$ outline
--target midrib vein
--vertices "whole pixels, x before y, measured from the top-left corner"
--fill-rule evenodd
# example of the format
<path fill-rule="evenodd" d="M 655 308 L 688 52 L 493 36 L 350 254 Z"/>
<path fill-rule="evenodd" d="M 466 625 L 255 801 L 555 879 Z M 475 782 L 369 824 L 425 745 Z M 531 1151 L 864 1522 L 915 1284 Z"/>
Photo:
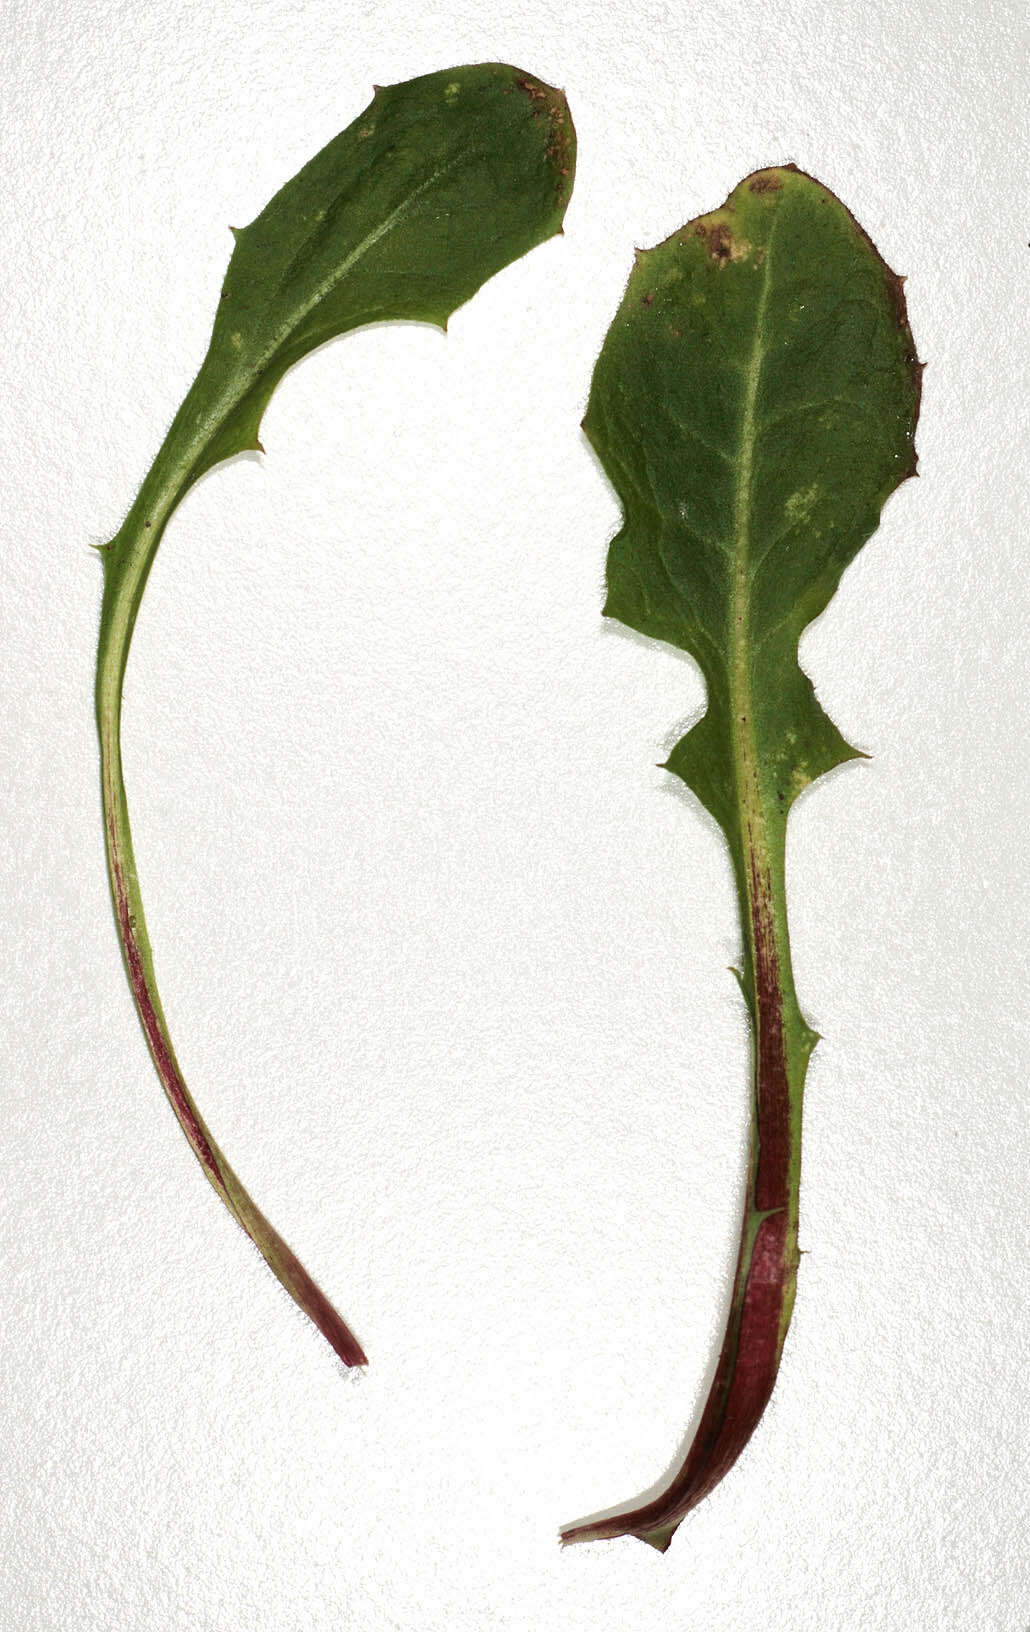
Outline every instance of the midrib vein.
<path fill-rule="evenodd" d="M 729 609 L 729 624 L 731 732 L 741 814 L 741 836 L 745 844 L 762 817 L 759 798 L 757 754 L 751 698 L 750 649 L 751 630 L 750 579 L 751 518 L 756 443 L 758 431 L 757 402 L 765 349 L 763 342 L 765 316 L 771 281 L 771 231 L 763 267 L 763 279 L 757 305 L 751 350 L 746 367 L 744 395 L 738 447 L 732 545 L 734 562 Z"/>
<path fill-rule="evenodd" d="M 124 571 L 135 578 L 140 590 L 168 519 L 193 484 L 195 467 L 200 457 L 265 372 L 284 343 L 346 275 L 369 252 L 434 184 L 455 168 L 465 155 L 461 155 L 431 173 L 355 246 L 279 329 L 256 363 L 252 363 L 242 377 L 231 375 L 224 389 L 196 416 L 189 412 L 190 399 L 198 389 L 211 356 L 209 352 L 180 409 L 141 490 L 140 498 L 150 482 L 157 490 L 133 536 L 126 540 Z M 114 691 L 120 694 L 122 659 L 132 634 L 136 608 L 127 602 L 116 638 L 108 642 L 115 654 Z"/>
<path fill-rule="evenodd" d="M 789 1127 L 792 1105 L 784 1037 L 785 985 L 791 983 L 783 900 L 773 875 L 781 872 L 782 856 L 771 851 L 782 840 L 782 827 L 772 832 L 763 794 L 752 694 L 751 629 L 752 579 L 750 557 L 757 443 L 760 429 L 757 410 L 763 362 L 765 318 L 770 289 L 775 216 L 767 242 L 751 348 L 746 370 L 740 428 L 733 527 L 734 560 L 730 612 L 729 728 L 731 760 L 736 787 L 739 833 L 739 879 L 743 937 L 748 950 L 744 966 L 750 978 L 753 1033 L 753 1101 L 746 1224 L 754 1252 L 759 1224 L 786 1205 L 788 1234 L 797 1221 L 797 1141 L 792 1137 L 789 1149 L 794 1171 L 794 1189 L 777 1167 L 781 1123 Z M 779 1312 L 780 1343 L 788 1324 L 793 1295 L 786 1295 Z M 750 1280 L 752 1259 L 747 1266 L 737 1291 Z M 767 1160 L 762 1148 L 771 1133 Z"/>
<path fill-rule="evenodd" d="M 381 238 L 385 236 L 400 218 L 404 216 L 421 196 L 453 169 L 465 155 L 461 155 L 433 172 L 404 199 L 375 227 L 371 230 L 316 288 L 311 296 L 278 332 L 261 365 L 262 370 L 291 332 L 295 331 L 311 312 Z"/>
<path fill-rule="evenodd" d="M 348 274 L 433 185 L 454 169 L 465 155 L 460 155 L 433 172 L 420 183 L 374 227 L 355 246 L 315 288 L 309 297 L 292 311 L 286 321 L 281 324 L 257 361 L 250 364 L 242 378 L 230 376 L 226 388 L 204 417 L 204 422 L 199 426 L 198 447 L 205 447 L 229 417 L 247 397 L 272 363 L 284 344 Z"/>

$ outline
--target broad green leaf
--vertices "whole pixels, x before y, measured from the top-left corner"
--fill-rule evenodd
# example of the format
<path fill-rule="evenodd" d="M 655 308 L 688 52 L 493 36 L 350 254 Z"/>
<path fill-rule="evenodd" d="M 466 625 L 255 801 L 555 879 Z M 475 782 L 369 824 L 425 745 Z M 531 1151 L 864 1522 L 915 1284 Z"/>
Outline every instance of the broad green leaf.
<path fill-rule="evenodd" d="M 921 378 L 900 284 L 845 206 L 815 180 L 791 166 L 757 172 L 740 183 L 722 208 L 691 223 L 652 251 L 640 253 L 596 366 L 584 427 L 624 507 L 625 520 L 608 553 L 606 615 L 693 655 L 705 676 L 708 711 L 677 745 L 666 764 L 702 801 L 725 833 L 735 872 L 743 935 L 741 985 L 753 1023 L 754 1107 L 747 1203 L 729 1320 L 713 1386 L 685 1460 L 663 1495 L 627 1513 L 569 1529 L 567 1542 L 633 1533 L 663 1551 L 681 1519 L 714 1487 L 744 1448 L 772 1392 L 795 1294 L 802 1096 L 807 1063 L 817 1038 L 801 1015 L 791 973 L 784 881 L 785 832 L 789 807 L 808 783 L 856 753 L 825 713 L 798 662 L 798 636 L 831 599 L 845 568 L 877 526 L 884 501 L 915 468 L 914 438 Z"/>
<path fill-rule="evenodd" d="M 462 66 L 377 91 L 368 109 L 301 170 L 235 240 L 207 355 L 118 535 L 103 548 L 104 582 L 96 687 L 108 867 L 119 932 L 135 1001 L 161 1082 L 208 1179 L 285 1286 L 348 1365 L 366 1361 L 357 1340 L 250 1198 L 215 1143 L 182 1079 L 158 995 L 132 846 L 121 761 L 120 735 L 123 677 L 140 600 L 164 529 L 183 496 L 206 470 L 240 451 L 257 448 L 262 413 L 283 374 L 311 350 L 339 334 L 378 319 L 411 319 L 446 326 L 449 316 L 497 271 L 558 232 L 572 190 L 576 139 L 564 95 L 509 65 Z"/>

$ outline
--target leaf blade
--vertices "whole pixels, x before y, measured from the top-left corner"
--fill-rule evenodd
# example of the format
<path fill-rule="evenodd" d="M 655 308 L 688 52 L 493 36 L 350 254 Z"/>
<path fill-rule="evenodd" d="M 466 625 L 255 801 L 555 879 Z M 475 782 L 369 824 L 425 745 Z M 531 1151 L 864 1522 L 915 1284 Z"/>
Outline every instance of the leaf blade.
<path fill-rule="evenodd" d="M 692 223 L 637 261 L 595 369 L 585 428 L 623 504 L 625 522 L 610 546 L 605 614 L 689 652 L 702 668 L 708 694 L 707 711 L 673 750 L 666 767 L 692 789 L 724 831 L 733 864 L 745 947 L 738 979 L 752 1020 L 754 1101 L 746 1203 L 729 1317 L 713 1382 L 688 1450 L 663 1494 L 626 1512 L 568 1528 L 564 1543 L 633 1534 L 664 1552 L 680 1522 L 721 1480 L 749 1441 L 772 1393 L 795 1297 L 803 1088 L 816 1033 L 805 1022 L 794 991 L 786 913 L 785 838 L 789 808 L 805 786 L 856 752 L 826 715 L 798 661 L 799 634 L 828 603 L 845 568 L 878 524 L 881 506 L 900 481 L 915 473 L 914 441 L 921 377 L 898 280 L 846 208 L 813 178 L 786 166 L 747 176 L 722 208 Z"/>
<path fill-rule="evenodd" d="M 777 660 L 793 661 L 801 631 L 828 603 L 846 566 L 878 524 L 880 509 L 899 481 L 915 472 L 914 438 L 919 375 L 900 286 L 850 213 L 819 182 L 788 166 L 746 177 L 724 205 L 637 258 L 623 302 L 598 361 L 584 426 L 626 509 L 627 521 L 609 549 L 607 615 L 692 653 L 717 695 L 733 638 L 733 567 L 760 574 L 756 639 L 770 641 Z M 842 412 L 873 428 L 874 440 L 858 436 L 873 459 L 856 457 L 839 433 Z M 635 440 L 634 425 L 649 423 L 649 442 L 634 473 L 612 448 Z M 753 476 L 759 490 L 749 516 L 734 515 L 734 503 Z M 786 437 L 790 417 L 806 409 L 816 418 L 804 438 Z M 679 478 L 685 426 L 690 434 L 688 492 Z M 874 343 L 886 354 L 885 365 L 870 373 L 865 362 Z M 876 325 L 872 338 L 857 325 L 856 312 Z M 646 371 L 631 356 L 635 346 L 646 349 Z M 822 532 L 818 571 L 812 572 L 813 548 Z M 795 548 L 803 526 L 806 550 Z M 771 738 L 776 721 L 763 722 Z"/>

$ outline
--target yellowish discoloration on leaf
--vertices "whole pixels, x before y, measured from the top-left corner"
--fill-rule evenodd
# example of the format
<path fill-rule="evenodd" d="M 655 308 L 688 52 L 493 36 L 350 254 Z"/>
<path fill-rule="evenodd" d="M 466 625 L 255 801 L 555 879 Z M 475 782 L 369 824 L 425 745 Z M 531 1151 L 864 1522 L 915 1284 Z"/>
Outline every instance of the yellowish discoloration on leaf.
<path fill-rule="evenodd" d="M 805 489 L 796 491 L 790 495 L 785 504 L 784 511 L 785 519 L 792 524 L 804 522 L 811 513 L 820 493 L 819 483 L 814 483 Z"/>

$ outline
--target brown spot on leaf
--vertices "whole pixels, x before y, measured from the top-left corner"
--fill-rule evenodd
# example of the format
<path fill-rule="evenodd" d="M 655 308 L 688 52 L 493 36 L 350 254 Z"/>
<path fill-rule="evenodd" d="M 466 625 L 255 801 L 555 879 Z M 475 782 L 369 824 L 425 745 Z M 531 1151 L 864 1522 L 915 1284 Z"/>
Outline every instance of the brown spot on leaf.
<path fill-rule="evenodd" d="M 565 180 L 572 172 L 573 139 L 568 107 L 564 93 L 531 78 L 527 75 L 517 80 L 517 86 L 529 99 L 533 107 L 533 119 L 547 118 L 549 134 L 546 156 L 556 176 L 558 201 L 567 201 L 568 189 Z"/>
<path fill-rule="evenodd" d="M 709 254 L 722 265 L 731 257 L 733 243 L 732 236 L 727 226 L 723 222 L 712 227 L 708 237 Z"/>
<path fill-rule="evenodd" d="M 694 235 L 705 241 L 711 258 L 721 266 L 730 260 L 739 261 L 747 258 L 751 250 L 751 246 L 748 240 L 735 238 L 729 225 L 723 220 L 712 221 L 701 219 L 694 226 Z"/>
<path fill-rule="evenodd" d="M 749 191 L 756 194 L 766 194 L 781 190 L 782 182 L 774 175 L 768 172 L 760 172 L 753 176 L 749 184 Z"/>

